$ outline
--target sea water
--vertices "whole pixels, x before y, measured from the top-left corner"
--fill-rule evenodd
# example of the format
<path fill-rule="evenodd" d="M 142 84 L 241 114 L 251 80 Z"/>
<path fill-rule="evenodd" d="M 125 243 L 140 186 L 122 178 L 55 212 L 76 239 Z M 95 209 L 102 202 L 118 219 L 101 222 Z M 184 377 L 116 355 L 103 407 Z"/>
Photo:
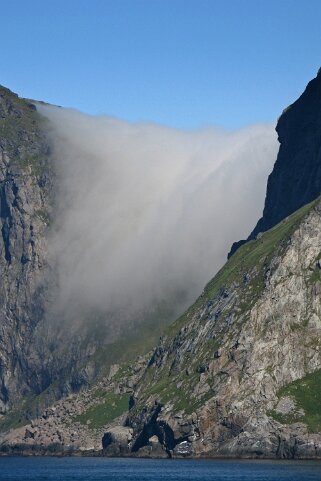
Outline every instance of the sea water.
<path fill-rule="evenodd" d="M 264 461 L 230 460 L 167 460 L 133 459 L 88 458 L 12 457 L 1 457 L 0 462 L 0 480 L 18 481 L 103 481 L 163 481 L 167 480 L 184 481 L 290 481 L 321 481 L 321 461 Z"/>

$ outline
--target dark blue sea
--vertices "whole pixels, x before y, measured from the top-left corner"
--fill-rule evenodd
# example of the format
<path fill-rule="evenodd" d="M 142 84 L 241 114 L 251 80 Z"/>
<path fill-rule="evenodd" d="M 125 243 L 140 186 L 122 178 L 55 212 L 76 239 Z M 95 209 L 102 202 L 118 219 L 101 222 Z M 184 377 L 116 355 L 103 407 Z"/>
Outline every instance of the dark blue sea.
<path fill-rule="evenodd" d="M 132 481 L 163 481 L 167 480 L 184 481 L 290 481 L 321 481 L 321 461 L 242 461 L 220 460 L 164 460 L 130 459 L 88 458 L 7 457 L 9 458 L 0 458 L 0 480 L 21 481 L 51 481 L 55 480 L 64 481 Z"/>

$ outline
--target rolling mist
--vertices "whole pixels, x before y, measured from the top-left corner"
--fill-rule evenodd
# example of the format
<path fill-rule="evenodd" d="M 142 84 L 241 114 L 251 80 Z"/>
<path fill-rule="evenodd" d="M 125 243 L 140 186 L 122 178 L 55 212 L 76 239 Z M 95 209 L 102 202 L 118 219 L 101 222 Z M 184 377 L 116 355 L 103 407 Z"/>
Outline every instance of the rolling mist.
<path fill-rule="evenodd" d="M 234 241 L 246 237 L 260 216 L 263 208 L 267 177 L 272 168 L 278 149 L 277 137 L 272 125 L 256 125 L 232 132 L 214 128 L 191 131 L 182 131 L 150 123 L 132 124 L 105 116 L 89 116 L 74 110 L 38 105 L 39 112 L 49 119 L 50 134 L 59 189 L 53 226 L 50 238 L 50 250 L 58 271 L 58 289 L 55 301 L 55 310 L 66 319 L 90 318 L 92 312 L 100 315 L 107 321 L 114 316 L 120 322 L 143 320 L 162 306 L 169 306 L 174 317 L 198 296 L 205 285 L 224 263 L 231 245 Z"/>

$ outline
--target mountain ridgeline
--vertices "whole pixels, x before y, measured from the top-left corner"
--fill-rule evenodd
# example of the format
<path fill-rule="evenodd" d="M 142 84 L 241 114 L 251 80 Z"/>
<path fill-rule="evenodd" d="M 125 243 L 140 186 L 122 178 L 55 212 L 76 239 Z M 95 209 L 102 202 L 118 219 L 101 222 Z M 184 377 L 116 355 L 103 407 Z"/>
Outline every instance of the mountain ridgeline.
<path fill-rule="evenodd" d="M 3 177 L 1 185 L 1 264 L 4 274 L 1 287 L 0 373 L 2 408 L 0 452 L 6 454 L 45 454 L 82 453 L 111 456 L 193 457 L 321 458 L 321 198 L 320 146 L 321 142 L 321 77 L 320 72 L 296 102 L 284 111 L 278 122 L 277 129 L 281 145 L 277 160 L 268 181 L 264 213 L 248 240 L 235 245 L 227 263 L 205 287 L 198 299 L 181 317 L 164 329 L 158 343 L 140 344 L 129 336 L 118 348 L 102 346 L 89 335 L 70 333 L 62 336 L 60 327 L 54 332 L 46 330 L 45 313 L 55 286 L 54 270 L 47 261 L 46 230 L 50 219 L 55 175 L 50 166 L 50 154 L 42 119 L 32 105 L 3 90 L 0 99 L 2 126 L 0 140 Z M 25 115 L 31 122 L 19 130 Z M 127 351 L 126 359 L 120 355 L 119 351 Z M 139 339 L 145 331 L 137 329 Z"/>
<path fill-rule="evenodd" d="M 279 119 L 276 127 L 280 148 L 273 170 L 268 179 L 265 203 L 263 215 L 247 239 L 254 239 L 260 232 L 264 232 L 301 207 L 316 198 L 321 191 L 321 68 L 316 78 L 310 81 L 302 95 L 291 105 L 285 109 Z M 242 240 L 233 244 L 229 257 L 246 241 Z"/>

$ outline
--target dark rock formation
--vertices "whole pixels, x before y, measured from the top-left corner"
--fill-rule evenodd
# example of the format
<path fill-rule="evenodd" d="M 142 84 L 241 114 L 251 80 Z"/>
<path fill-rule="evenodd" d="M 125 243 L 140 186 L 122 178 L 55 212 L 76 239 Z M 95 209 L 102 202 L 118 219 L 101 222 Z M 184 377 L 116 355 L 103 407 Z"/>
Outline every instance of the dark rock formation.
<path fill-rule="evenodd" d="M 130 445 L 132 438 L 132 429 L 121 426 L 116 426 L 105 433 L 102 440 L 102 445 L 105 455 L 117 456 L 120 455 L 128 455 L 130 451 Z"/>
<path fill-rule="evenodd" d="M 268 179 L 267 190 L 263 215 L 248 238 L 248 240 L 254 239 L 259 232 L 264 232 L 274 226 L 289 215 L 304 205 L 318 197 L 321 192 L 321 68 L 316 78 L 309 82 L 303 94 L 294 103 L 284 110 L 278 121 L 276 129 L 280 145 L 279 152 L 273 170 Z M 229 256 L 233 254 L 245 241 L 242 240 L 233 244 Z"/>

